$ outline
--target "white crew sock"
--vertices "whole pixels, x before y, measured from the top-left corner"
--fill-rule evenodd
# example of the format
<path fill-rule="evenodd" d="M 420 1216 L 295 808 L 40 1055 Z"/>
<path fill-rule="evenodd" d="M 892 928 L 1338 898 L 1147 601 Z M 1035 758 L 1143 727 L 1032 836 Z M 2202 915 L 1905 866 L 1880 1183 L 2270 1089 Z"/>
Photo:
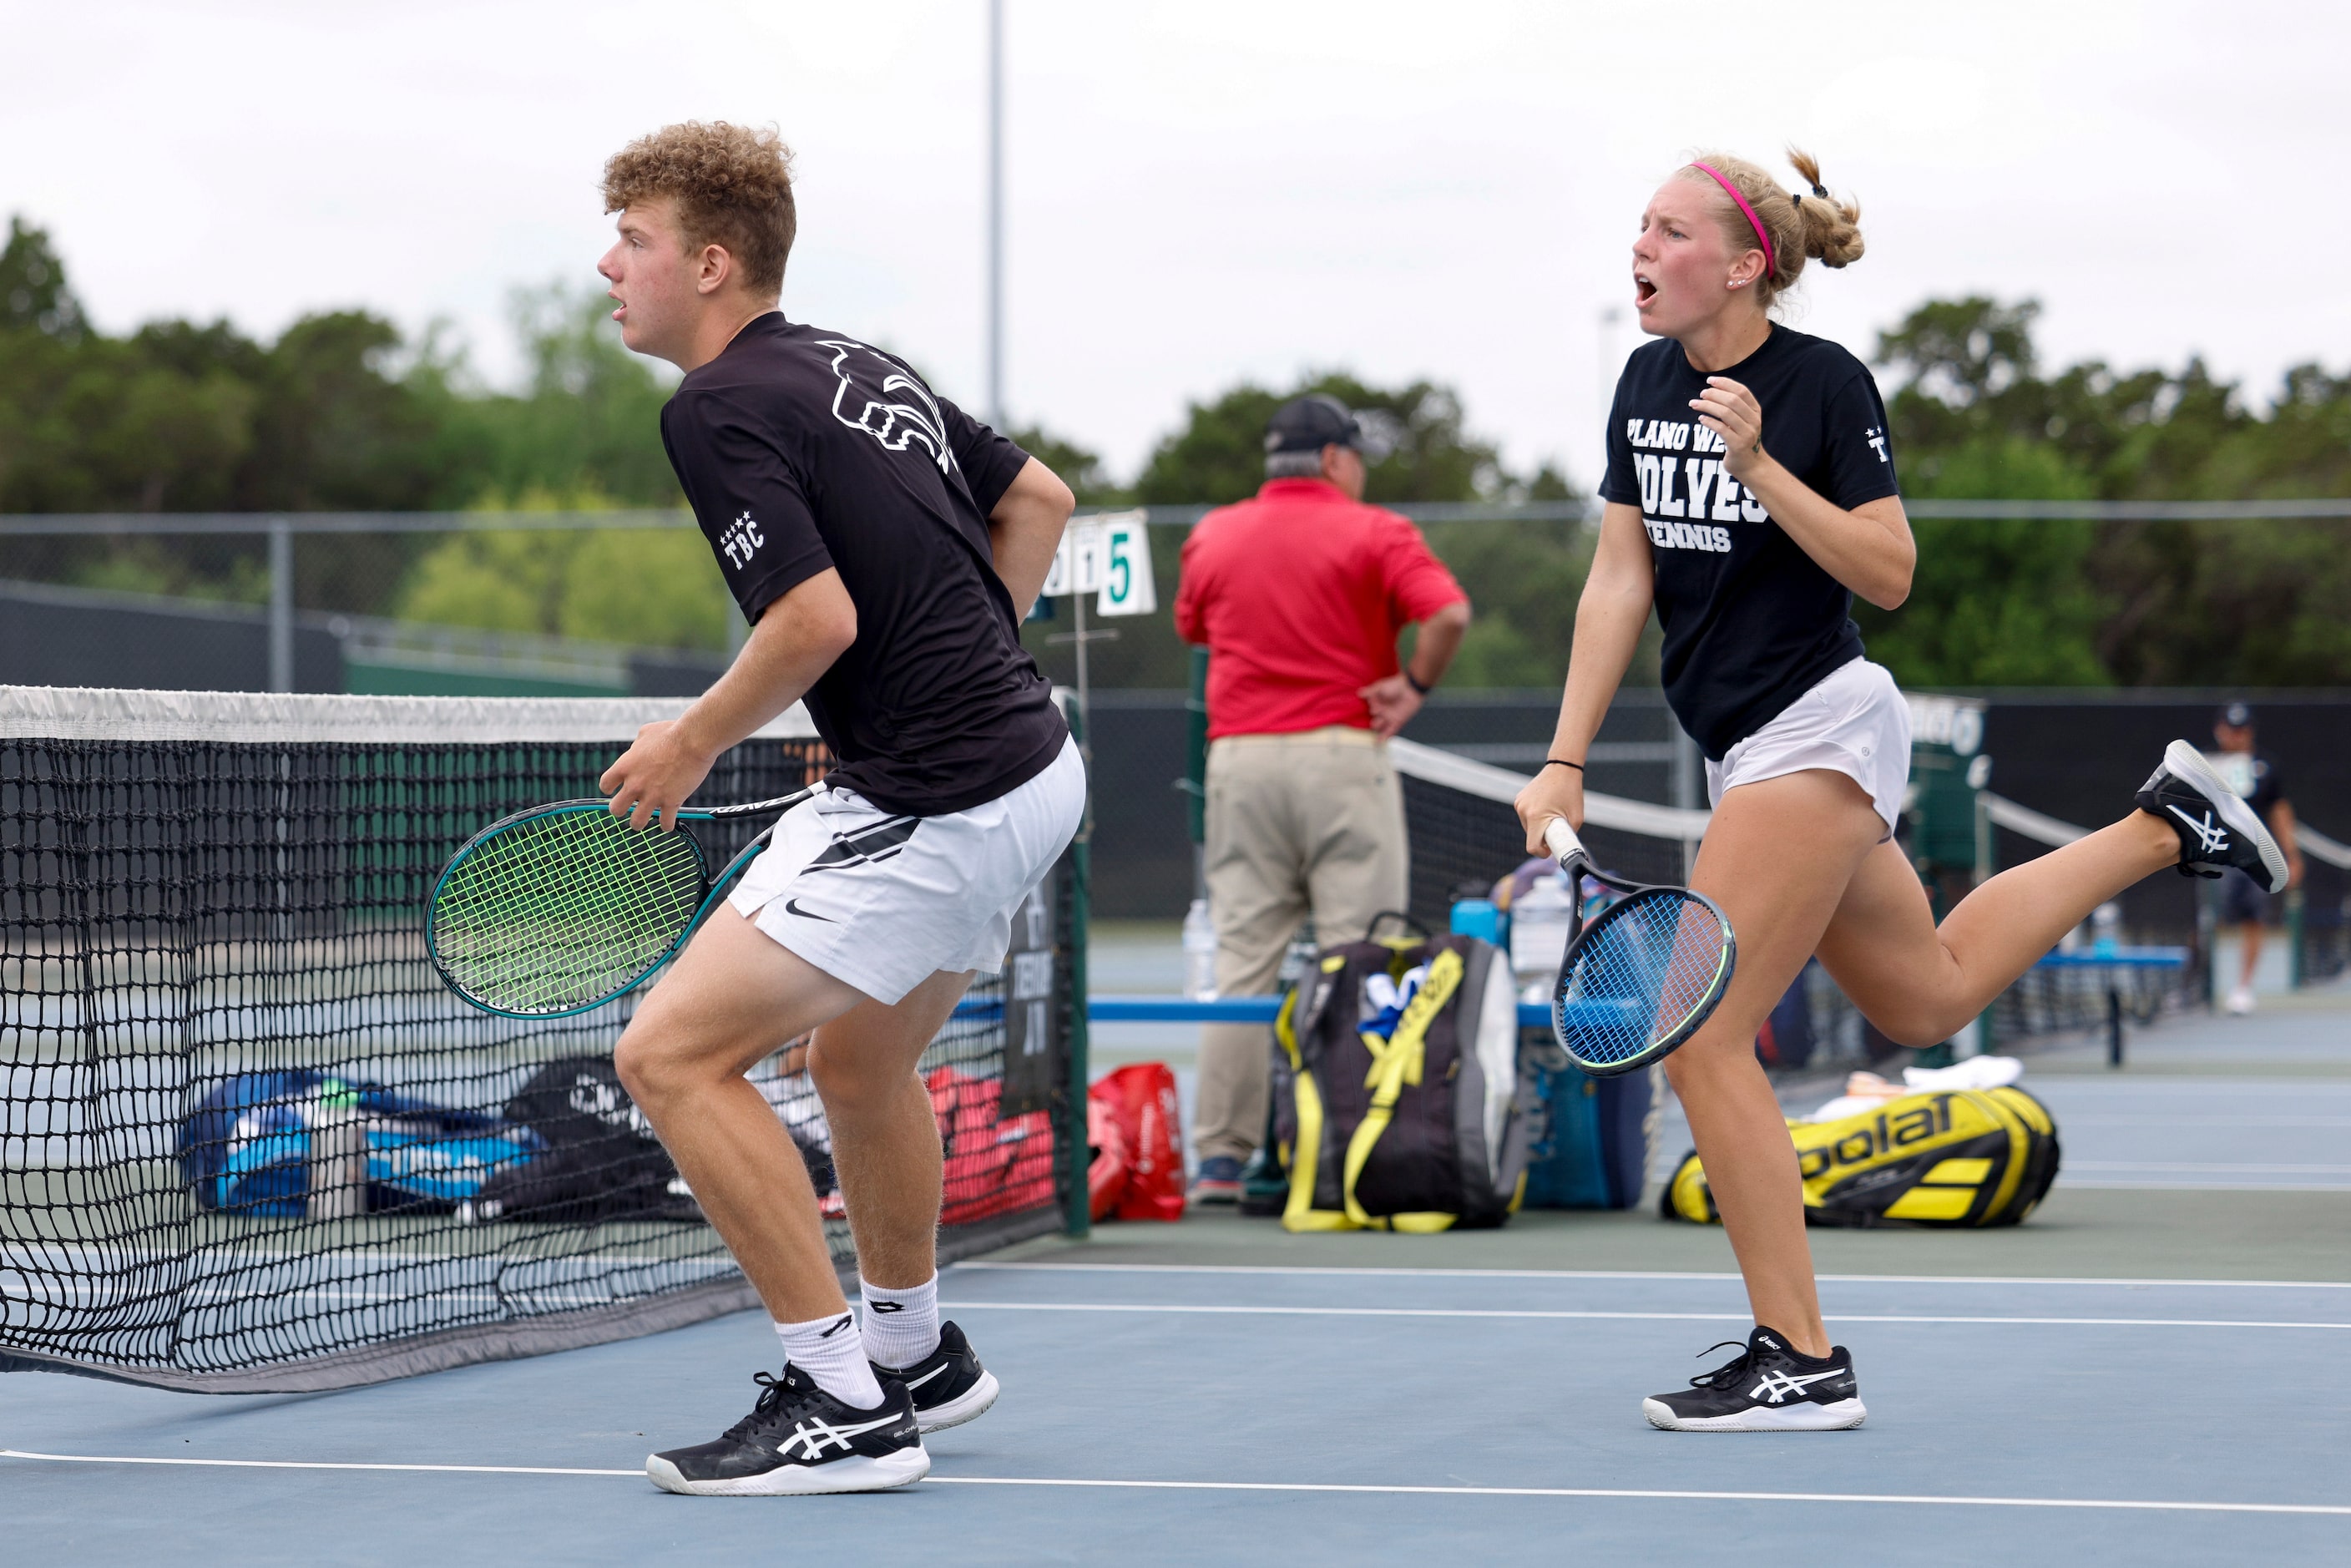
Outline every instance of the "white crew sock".
<path fill-rule="evenodd" d="M 867 1359 L 867 1353 L 853 1316 L 846 1312 L 809 1322 L 774 1324 L 788 1361 L 813 1380 L 823 1391 L 856 1409 L 870 1410 L 882 1406 L 883 1396 Z"/>
<path fill-rule="evenodd" d="M 935 1272 L 926 1282 L 913 1288 L 895 1290 L 877 1286 L 861 1277 L 860 1287 L 865 1303 L 864 1339 L 866 1349 L 874 1363 L 890 1369 L 910 1368 L 936 1351 L 940 1343 L 940 1323 L 937 1297 L 938 1280 Z"/>

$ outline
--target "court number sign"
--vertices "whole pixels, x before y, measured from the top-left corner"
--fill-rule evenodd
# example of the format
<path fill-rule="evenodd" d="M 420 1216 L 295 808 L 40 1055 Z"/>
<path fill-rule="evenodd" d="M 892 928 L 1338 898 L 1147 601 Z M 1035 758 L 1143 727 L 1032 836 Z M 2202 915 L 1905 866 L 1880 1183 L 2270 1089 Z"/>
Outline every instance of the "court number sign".
<path fill-rule="evenodd" d="M 1041 593 L 1047 599 L 1090 592 L 1096 596 L 1095 612 L 1104 617 L 1150 614 L 1157 609 L 1144 513 L 1138 509 L 1075 518 L 1069 524 Z"/>

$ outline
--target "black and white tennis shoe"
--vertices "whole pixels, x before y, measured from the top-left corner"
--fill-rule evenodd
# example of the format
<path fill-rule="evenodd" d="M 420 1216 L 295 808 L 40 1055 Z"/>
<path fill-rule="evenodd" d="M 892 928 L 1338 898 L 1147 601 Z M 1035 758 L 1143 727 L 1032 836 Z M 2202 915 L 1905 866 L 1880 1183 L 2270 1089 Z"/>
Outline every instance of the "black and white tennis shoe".
<path fill-rule="evenodd" d="M 1655 1427 L 1677 1431 L 1790 1431 L 1849 1429 L 1862 1425 L 1866 1416 L 1848 1350 L 1838 1345 L 1823 1359 L 1796 1354 L 1778 1332 L 1758 1325 L 1737 1358 L 1708 1374 L 1692 1378 L 1690 1390 L 1656 1396 L 1643 1401 L 1644 1415 Z"/>
<path fill-rule="evenodd" d="M 788 1364 L 781 1379 L 757 1374 L 762 1390 L 752 1412 L 714 1441 L 653 1454 L 645 1461 L 649 1479 L 666 1492 L 710 1496 L 799 1495 L 880 1490 L 919 1481 L 930 1469 L 910 1396 L 903 1385 L 884 1382 L 883 1404 L 870 1410 L 857 1410 L 821 1390 L 807 1375 Z"/>
<path fill-rule="evenodd" d="M 926 1434 L 962 1425 L 987 1412 L 1001 1392 L 998 1380 L 984 1368 L 961 1329 L 951 1321 L 941 1322 L 939 1346 L 926 1358 L 903 1370 L 872 1364 L 877 1380 L 902 1383 L 910 1394 L 922 1433 Z"/>
<path fill-rule="evenodd" d="M 2199 751 L 2185 740 L 2175 740 L 2167 747 L 2163 762 L 2135 797 L 2138 808 L 2172 825 L 2181 842 L 2180 874 L 2217 878 L 2228 868 L 2241 869 L 2269 893 L 2283 891 L 2288 879 L 2287 863 L 2275 841 L 2256 813 L 2222 779 Z"/>

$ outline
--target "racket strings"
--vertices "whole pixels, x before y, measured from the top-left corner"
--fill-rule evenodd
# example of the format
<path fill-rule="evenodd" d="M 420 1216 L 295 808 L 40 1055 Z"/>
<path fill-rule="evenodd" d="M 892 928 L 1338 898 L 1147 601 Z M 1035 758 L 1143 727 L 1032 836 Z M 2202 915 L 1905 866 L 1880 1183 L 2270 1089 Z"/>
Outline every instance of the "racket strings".
<path fill-rule="evenodd" d="M 600 809 L 549 813 L 516 824 L 477 845 L 450 874 L 435 903 L 434 954 L 454 980 L 472 995 L 506 1011 L 552 1014 L 587 1005 L 631 982 L 661 958 L 695 915 L 705 887 L 699 847 L 681 833 L 633 829 Z"/>
<path fill-rule="evenodd" d="M 1726 969 L 1725 930 L 1719 918 L 1701 902 L 1676 894 L 1639 895 L 1609 909 L 1585 936 L 1559 998 L 1560 1034 L 1582 1061 L 1603 1065 L 1631 1061 L 1671 1040 L 1711 1004 Z"/>

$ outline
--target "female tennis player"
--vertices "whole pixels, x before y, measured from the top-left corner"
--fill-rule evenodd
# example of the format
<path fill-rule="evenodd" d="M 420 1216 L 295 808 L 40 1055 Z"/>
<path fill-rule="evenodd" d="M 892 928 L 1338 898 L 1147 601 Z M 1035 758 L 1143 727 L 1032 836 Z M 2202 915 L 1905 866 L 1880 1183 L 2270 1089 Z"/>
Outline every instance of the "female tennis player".
<path fill-rule="evenodd" d="M 1650 198 L 1632 255 L 1635 308 L 1651 342 L 1627 360 L 1610 416 L 1602 533 L 1574 627 L 1570 671 L 1549 760 L 1516 802 L 1534 853 L 1552 817 L 1583 826 L 1583 762 L 1654 606 L 1663 628 L 1662 674 L 1670 706 L 1705 752 L 1712 815 L 1691 883 L 1719 903 L 1738 936 L 1738 968 L 1721 1005 L 1667 1063 L 1746 1283 L 1757 1325 L 1739 1357 L 1681 1390 L 1644 1401 L 1651 1423 L 1673 1430 L 1815 1430 L 1857 1427 L 1865 1416 L 1849 1352 L 1830 1343 L 1819 1313 L 1793 1145 L 1752 1044 L 1770 1010 L 1814 953 L 1867 1018 L 1894 1040 L 1920 1047 L 1949 1039 L 2101 903 L 2167 864 L 2210 876 L 2231 865 L 2283 887 L 2286 864 L 2262 824 L 2186 742 L 2174 742 L 2124 820 L 1983 883 L 1937 927 L 1921 882 L 1892 836 L 1907 778 L 1908 710 L 1887 671 L 1868 662 L 1849 612 L 1854 594 L 1890 611 L 1908 596 L 1916 558 L 1887 442 L 1885 409 L 1868 369 L 1840 346 L 1775 324 L 1770 313 L 1812 258 L 1840 268 L 1863 256 L 1857 204 L 1830 198 L 1809 155 L 1789 154 L 1808 189 L 1791 194 L 1757 164 L 1711 152 L 1677 171 Z"/>

